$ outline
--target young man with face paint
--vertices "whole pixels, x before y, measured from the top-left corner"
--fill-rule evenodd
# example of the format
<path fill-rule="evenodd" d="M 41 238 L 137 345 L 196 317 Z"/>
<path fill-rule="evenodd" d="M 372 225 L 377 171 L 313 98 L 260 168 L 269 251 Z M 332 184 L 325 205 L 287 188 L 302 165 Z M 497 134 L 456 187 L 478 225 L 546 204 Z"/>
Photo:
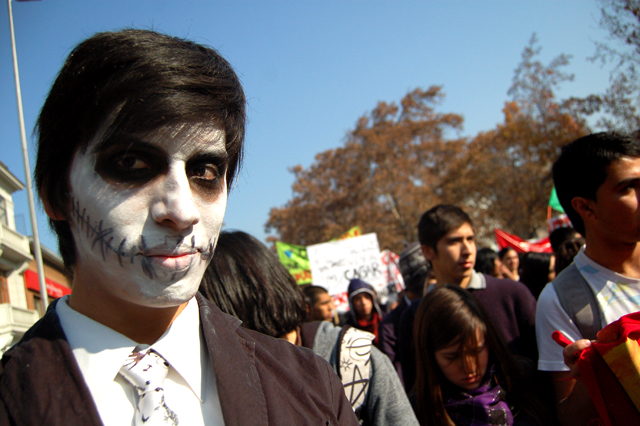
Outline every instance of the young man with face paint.
<path fill-rule="evenodd" d="M 43 318 L 26 333 L 23 339 L 3 356 L 0 374 L 0 424 L 95 425 L 139 424 L 160 415 L 161 424 L 206 425 L 309 424 L 357 424 L 338 378 L 325 361 L 284 341 L 239 328 L 239 323 L 196 293 L 211 257 L 223 222 L 228 192 L 241 162 L 245 120 L 245 97 L 239 81 L 231 66 L 215 50 L 184 40 L 141 29 L 97 34 L 74 48 L 54 83 L 38 120 L 38 153 L 35 176 L 40 196 L 58 238 L 61 255 L 73 280 L 73 294 L 52 304 Z M 140 364 L 144 374 L 162 369 L 167 378 L 135 385 L 130 372 Z M 150 409 L 144 405 L 157 396 L 159 402 Z M 148 386 L 152 392 L 138 396 Z"/>

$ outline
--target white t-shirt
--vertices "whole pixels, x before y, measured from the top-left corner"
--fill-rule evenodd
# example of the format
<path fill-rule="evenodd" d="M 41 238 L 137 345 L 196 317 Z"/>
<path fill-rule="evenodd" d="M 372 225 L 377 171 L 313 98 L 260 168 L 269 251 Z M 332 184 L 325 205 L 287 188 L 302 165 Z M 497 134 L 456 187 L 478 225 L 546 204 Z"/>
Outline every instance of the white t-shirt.
<path fill-rule="evenodd" d="M 581 274 L 595 294 L 602 313 L 602 328 L 623 316 L 640 310 L 640 280 L 627 277 L 614 272 L 592 261 L 584 252 L 583 247 L 573 260 L 575 264 Z M 583 338 L 577 327 L 563 309 L 560 303 L 554 286 L 550 283 L 545 286 L 538 299 L 536 314 L 536 331 L 539 355 L 538 369 L 544 371 L 568 371 L 569 369 L 564 363 L 563 348 L 551 339 L 551 335 L 556 329 L 573 341 Z"/>
<path fill-rule="evenodd" d="M 123 335 L 83 315 L 69 307 L 66 296 L 57 303 L 56 311 L 70 346 L 90 391 L 104 425 L 132 425 L 137 396 L 132 385 L 118 374 L 120 368 L 137 343 Z M 193 298 L 168 329 L 151 347 L 163 356 L 171 365 L 164 383 L 165 400 L 169 408 L 176 412 L 180 424 L 211 426 L 224 424 L 212 366 L 200 330 L 199 313 L 197 301 Z"/>

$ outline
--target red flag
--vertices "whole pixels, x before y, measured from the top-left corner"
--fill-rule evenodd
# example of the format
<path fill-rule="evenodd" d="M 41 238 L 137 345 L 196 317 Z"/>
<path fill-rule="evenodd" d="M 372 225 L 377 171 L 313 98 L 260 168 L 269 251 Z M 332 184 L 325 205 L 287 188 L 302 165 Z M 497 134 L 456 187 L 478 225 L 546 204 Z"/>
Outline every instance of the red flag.
<path fill-rule="evenodd" d="M 598 340 L 582 352 L 576 362 L 577 367 L 604 425 L 609 426 L 640 424 L 640 374 L 638 370 L 640 362 L 640 349 L 638 343 L 640 336 L 640 311 L 622 317 L 597 333 Z"/>
<path fill-rule="evenodd" d="M 497 228 L 494 228 L 494 233 L 499 249 L 510 247 L 514 248 L 518 253 L 531 252 L 545 252 L 552 253 L 552 250 L 548 236 L 540 240 L 530 242 L 522 240 L 522 239 Z"/>

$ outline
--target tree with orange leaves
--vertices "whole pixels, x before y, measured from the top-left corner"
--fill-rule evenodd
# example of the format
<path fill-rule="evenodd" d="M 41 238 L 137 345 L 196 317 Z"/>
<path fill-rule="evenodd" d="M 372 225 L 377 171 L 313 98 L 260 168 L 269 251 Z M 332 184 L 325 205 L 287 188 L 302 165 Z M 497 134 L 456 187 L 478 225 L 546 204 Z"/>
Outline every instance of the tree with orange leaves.
<path fill-rule="evenodd" d="M 456 203 L 463 205 L 474 221 L 476 231 L 481 239 L 493 239 L 493 227 L 502 228 L 525 239 L 537 237 L 536 232 L 545 227 L 546 209 L 552 188 L 551 165 L 559 153 L 560 147 L 588 133 L 585 121 L 572 112 L 570 101 L 563 102 L 556 99 L 555 92 L 558 86 L 564 82 L 572 80 L 573 76 L 562 71 L 569 63 L 570 56 L 561 55 L 544 64 L 537 58 L 541 50 L 534 34 L 522 55 L 522 61 L 516 69 L 513 82 L 509 92 L 512 97 L 504 106 L 504 121 L 493 130 L 479 134 L 467 144 L 464 155 L 451 165 L 445 190 Z"/>
<path fill-rule="evenodd" d="M 573 77 L 561 71 L 569 62 L 569 56 L 561 55 L 545 65 L 536 58 L 540 51 L 534 34 L 525 50 L 509 93 L 513 97 L 504 107 L 504 123 L 469 140 L 462 138 L 449 139 L 450 131 L 462 129 L 462 116 L 450 113 L 437 113 L 435 107 L 445 98 L 441 88 L 435 85 L 425 91 L 416 89 L 406 95 L 399 104 L 380 102 L 374 110 L 359 119 L 343 147 L 319 153 L 310 168 L 294 167 L 293 197 L 285 206 L 272 208 L 265 230 L 276 232 L 276 239 L 303 246 L 328 241 L 358 224 L 364 233 L 376 232 L 382 249 L 387 248 L 400 253 L 405 241 L 416 241 L 416 225 L 424 212 L 438 203 L 458 204 L 471 215 L 479 238 L 484 244 L 493 239 L 493 228 L 498 227 L 525 238 L 534 237 L 537 229 L 544 228 L 548 200 L 552 185 L 550 168 L 561 146 L 585 134 L 587 130 L 585 123 L 570 108 L 572 104 L 558 101 L 553 94 L 558 85 Z"/>
<path fill-rule="evenodd" d="M 345 146 L 319 153 L 310 168 L 294 167 L 293 198 L 285 206 L 272 208 L 266 227 L 267 231 L 276 231 L 279 240 L 297 244 L 306 245 L 327 241 L 357 225 L 361 227 L 363 233 L 376 232 L 381 247 L 400 252 L 405 241 L 415 241 L 415 227 L 420 215 L 428 208 L 442 199 L 434 189 L 439 186 L 441 177 L 446 173 L 449 158 L 459 153 L 463 145 L 461 141 L 445 139 L 448 131 L 461 129 L 463 118 L 456 114 L 436 112 L 436 107 L 445 97 L 440 87 L 432 86 L 428 90 L 416 89 L 408 93 L 399 104 L 380 102 L 375 109 L 358 120 L 354 130 L 349 132 Z"/>

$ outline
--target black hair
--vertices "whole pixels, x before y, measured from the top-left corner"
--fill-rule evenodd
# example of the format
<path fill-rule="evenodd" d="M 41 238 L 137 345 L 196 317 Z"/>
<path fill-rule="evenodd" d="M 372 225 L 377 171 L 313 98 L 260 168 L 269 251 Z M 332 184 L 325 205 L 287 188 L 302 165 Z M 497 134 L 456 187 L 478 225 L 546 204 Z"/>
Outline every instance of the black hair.
<path fill-rule="evenodd" d="M 503 260 L 506 255 L 511 251 L 517 252 L 513 247 L 507 246 L 505 247 L 503 247 L 498 253 L 499 258 L 502 260 Z"/>
<path fill-rule="evenodd" d="M 416 314 L 414 329 L 417 365 L 414 390 L 416 394 L 418 411 L 416 414 L 421 425 L 448 426 L 451 420 L 446 412 L 443 399 L 442 386 L 447 380 L 438 365 L 435 356 L 436 351 L 453 343 L 458 339 L 465 350 L 472 352 L 478 347 L 476 334 L 478 329 L 485 337 L 485 344 L 488 349 L 490 362 L 494 363 L 499 383 L 505 388 L 508 401 L 525 411 L 535 419 L 540 418 L 535 409 L 537 404 L 528 392 L 521 375 L 513 356 L 509 351 L 505 343 L 484 309 L 472 294 L 456 285 L 447 285 L 433 289 L 423 298 Z"/>
<path fill-rule="evenodd" d="M 272 251 L 251 235 L 240 231 L 222 231 L 212 260 L 205 273 L 199 289 L 202 294 L 214 303 L 224 312 L 238 318 L 243 322 L 242 326 L 273 337 L 281 337 L 294 330 L 304 321 L 306 312 L 303 295 L 292 276 Z"/>
<path fill-rule="evenodd" d="M 68 218 L 70 208 L 69 177 L 72 160 L 77 151 L 83 152 L 98 132 L 104 130 L 101 143 L 122 136 L 143 136 L 163 126 L 184 123 L 210 123 L 221 127 L 225 133 L 225 145 L 228 156 L 226 176 L 229 189 L 242 162 L 246 117 L 245 108 L 246 100 L 240 81 L 231 66 L 216 50 L 189 41 L 148 30 L 127 29 L 122 31 L 98 33 L 76 46 L 70 54 L 53 84 L 38 118 L 36 128 L 38 147 L 35 171 L 35 181 L 41 198 L 58 214 Z M 68 272 L 74 266 L 76 253 L 70 228 L 67 220 L 49 221 L 58 237 L 60 252 Z"/>
<path fill-rule="evenodd" d="M 421 245 L 431 247 L 437 254 L 437 242 L 448 233 L 467 223 L 472 226 L 472 222 L 469 216 L 460 208 L 452 205 L 437 205 L 423 214 L 418 225 L 418 236 Z"/>
<path fill-rule="evenodd" d="M 495 276 L 495 262 L 498 258 L 498 254 L 490 248 L 482 248 L 477 250 L 476 258 L 476 262 L 474 267 L 475 271 L 487 275 L 491 276 Z"/>
<path fill-rule="evenodd" d="M 302 290 L 305 298 L 305 302 L 311 306 L 315 305 L 317 301 L 320 294 L 328 294 L 328 290 L 323 287 L 314 285 L 307 285 Z"/>
<path fill-rule="evenodd" d="M 558 274 L 572 263 L 575 256 L 577 255 L 581 248 L 585 243 L 585 238 L 581 236 L 577 236 L 574 238 L 563 242 L 554 253 L 556 257 L 555 268 L 556 274 Z"/>
<path fill-rule="evenodd" d="M 399 258 L 398 265 L 403 278 L 406 290 L 411 292 L 416 295 L 421 296 L 423 293 L 425 283 L 429 274 L 430 267 L 421 250 L 420 244 L 416 242 L 407 245 L 401 253 Z"/>
<path fill-rule="evenodd" d="M 598 189 L 606 179 L 609 165 L 613 162 L 625 157 L 640 157 L 640 143 L 636 135 L 631 136 L 615 132 L 603 132 L 589 135 L 578 139 L 562 147 L 561 154 L 554 164 L 552 170 L 554 183 L 559 201 L 574 227 L 580 234 L 585 235 L 585 228 L 582 219 L 572 206 L 572 201 L 576 196 L 591 200 L 596 200 L 596 193 Z"/>
<path fill-rule="evenodd" d="M 576 230 L 572 227 L 563 226 L 553 230 L 549 235 L 549 240 L 553 251 L 556 252 L 562 243 L 568 240 L 574 239 L 578 234 Z"/>
<path fill-rule="evenodd" d="M 550 270 L 552 253 L 528 252 L 522 255 L 520 266 L 520 279 L 519 281 L 526 285 L 530 291 L 537 300 L 540 293 L 546 284 L 549 282 L 548 277 Z"/>

